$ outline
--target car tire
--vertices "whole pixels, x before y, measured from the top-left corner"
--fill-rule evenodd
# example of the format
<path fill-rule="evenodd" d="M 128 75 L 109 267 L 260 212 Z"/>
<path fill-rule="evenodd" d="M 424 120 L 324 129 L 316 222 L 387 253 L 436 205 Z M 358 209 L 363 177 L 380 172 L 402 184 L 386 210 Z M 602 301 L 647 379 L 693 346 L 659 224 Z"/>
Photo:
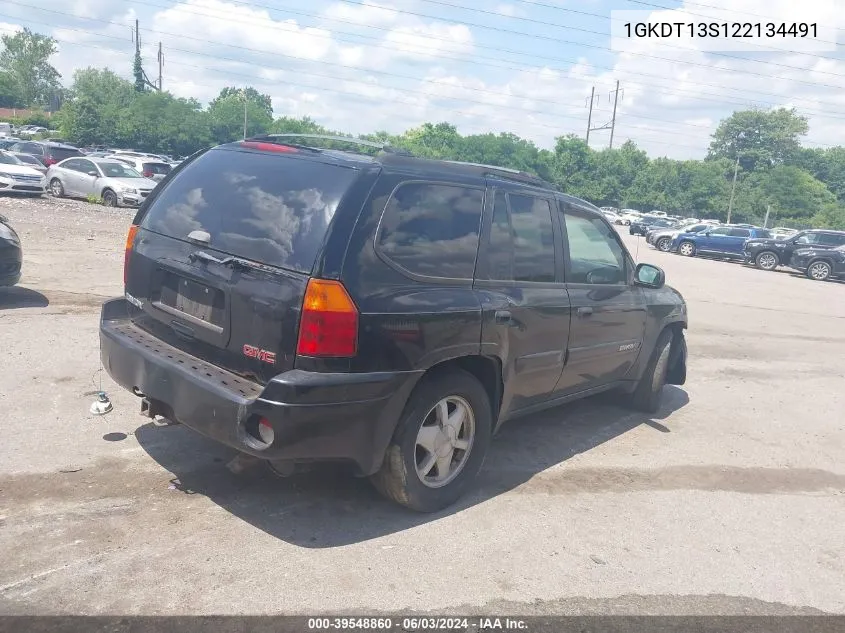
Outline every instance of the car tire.
<path fill-rule="evenodd" d="M 657 240 L 655 244 L 658 251 L 665 252 L 669 252 L 671 249 L 671 239 L 667 237 L 664 237 Z"/>
<path fill-rule="evenodd" d="M 771 251 L 761 251 L 755 258 L 755 266 L 760 269 L 768 271 L 774 270 L 780 263 L 777 254 Z"/>
<path fill-rule="evenodd" d="M 658 338 L 647 365 L 633 392 L 627 395 L 626 404 L 630 407 L 648 413 L 655 413 L 659 409 L 662 398 L 662 390 L 665 385 L 671 356 L 671 345 L 673 338 L 673 333 L 671 329 L 665 329 Z"/>
<path fill-rule="evenodd" d="M 117 196 L 113 190 L 107 189 L 103 191 L 102 195 L 103 205 L 110 207 L 117 207 Z"/>
<path fill-rule="evenodd" d="M 411 395 L 385 454 L 381 469 L 370 478 L 379 493 L 394 501 L 418 512 L 435 512 L 449 506 L 462 496 L 481 468 L 491 440 L 493 422 L 490 399 L 481 383 L 472 375 L 462 370 L 453 370 L 424 377 Z M 458 412 L 458 408 L 464 408 L 464 417 L 459 428 L 443 426 L 444 417 L 449 419 Z M 461 450 L 453 445 L 459 441 L 467 447 Z M 434 447 L 429 452 L 425 446 Z M 424 428 L 437 430 L 423 431 Z"/>
<path fill-rule="evenodd" d="M 807 268 L 806 274 L 808 278 L 818 281 L 827 281 L 832 276 L 832 266 L 827 262 L 823 260 L 815 260 L 810 262 Z"/>
<path fill-rule="evenodd" d="M 678 247 L 678 253 L 684 256 L 693 257 L 696 253 L 696 248 L 694 243 L 690 241 L 682 241 Z"/>
<path fill-rule="evenodd" d="M 53 197 L 60 198 L 64 197 L 65 193 L 62 182 L 57 178 L 53 178 L 50 183 L 50 190 Z"/>

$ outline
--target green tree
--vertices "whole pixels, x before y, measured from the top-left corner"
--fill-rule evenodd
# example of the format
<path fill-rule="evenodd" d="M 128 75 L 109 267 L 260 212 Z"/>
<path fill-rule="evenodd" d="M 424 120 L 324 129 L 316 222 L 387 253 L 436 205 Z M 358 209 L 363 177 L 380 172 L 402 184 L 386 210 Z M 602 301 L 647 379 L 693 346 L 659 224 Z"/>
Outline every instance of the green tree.
<path fill-rule="evenodd" d="M 134 90 L 140 93 L 146 92 L 147 88 L 147 84 L 143 69 L 142 59 L 139 48 L 136 48 L 133 64 Z"/>
<path fill-rule="evenodd" d="M 332 134 L 327 129 L 317 123 L 309 117 L 295 118 L 283 116 L 275 120 L 272 125 L 270 130 L 272 133 L 285 134 Z"/>
<path fill-rule="evenodd" d="M 785 166 L 781 165 L 767 171 L 750 174 L 737 190 L 735 206 L 741 217 L 760 219 L 764 217 L 767 205 L 771 205 L 772 211 L 779 221 L 788 220 L 794 223 L 809 224 L 813 217 L 821 213 L 826 209 L 836 205 L 837 201 L 835 196 L 824 183 L 813 177 L 809 172 L 794 166 Z"/>
<path fill-rule="evenodd" d="M 214 139 L 219 142 L 227 142 L 242 138 L 244 131 L 244 112 L 246 107 L 246 119 L 247 123 L 246 136 L 252 136 L 268 132 L 273 124 L 272 107 L 269 96 L 260 94 L 253 88 L 247 88 L 243 90 L 232 88 L 224 88 L 218 96 L 209 104 L 208 113 L 211 122 Z"/>
<path fill-rule="evenodd" d="M 720 122 L 711 142 L 708 157 L 712 159 L 726 158 L 734 162 L 738 157 L 741 168 L 748 172 L 781 164 L 796 154 L 800 147 L 799 137 L 806 135 L 809 129 L 807 119 L 797 114 L 794 109 L 780 108 L 772 111 L 756 110 L 738 111 Z"/>
<path fill-rule="evenodd" d="M 27 27 L 21 31 L 0 37 L 4 48 L 0 56 L 0 71 L 11 76 L 14 85 L 19 92 L 19 101 L 28 106 L 36 105 L 49 106 L 52 98 L 60 89 L 60 74 L 49 62 L 50 57 L 57 52 L 56 42 L 53 38 L 30 31 Z"/>
<path fill-rule="evenodd" d="M 16 78 L 12 73 L 4 71 L 0 71 L 0 107 L 9 108 L 21 108 L 26 106 L 21 97 L 21 91 Z"/>

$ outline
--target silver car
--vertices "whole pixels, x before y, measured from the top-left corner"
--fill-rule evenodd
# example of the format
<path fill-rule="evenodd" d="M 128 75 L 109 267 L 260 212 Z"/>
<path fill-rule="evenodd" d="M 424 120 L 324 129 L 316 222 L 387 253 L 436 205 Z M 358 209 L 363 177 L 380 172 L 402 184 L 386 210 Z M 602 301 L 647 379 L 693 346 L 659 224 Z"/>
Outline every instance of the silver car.
<path fill-rule="evenodd" d="M 12 155 L 25 165 L 34 169 L 45 175 L 48 168 L 39 161 L 35 156 L 28 154 L 16 152 L 11 152 Z"/>
<path fill-rule="evenodd" d="M 130 166 L 116 160 L 101 158 L 69 158 L 50 167 L 47 172 L 47 181 L 53 196 L 85 197 L 92 195 L 100 197 L 106 206 L 138 206 L 156 186 L 156 182 L 143 176 Z"/>

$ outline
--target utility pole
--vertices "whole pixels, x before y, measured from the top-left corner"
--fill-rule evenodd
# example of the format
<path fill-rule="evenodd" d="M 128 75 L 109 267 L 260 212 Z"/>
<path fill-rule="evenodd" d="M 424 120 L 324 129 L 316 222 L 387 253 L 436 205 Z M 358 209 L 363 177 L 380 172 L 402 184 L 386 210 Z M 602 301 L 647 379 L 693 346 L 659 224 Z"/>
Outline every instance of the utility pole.
<path fill-rule="evenodd" d="M 617 80 L 616 85 L 616 90 L 612 92 L 614 92 L 614 103 L 612 119 L 611 124 L 611 133 L 609 147 L 611 150 L 613 145 L 613 140 L 615 129 L 615 125 L 617 106 L 618 99 L 620 90 L 619 89 L 619 80 Z"/>
<path fill-rule="evenodd" d="M 613 132 L 615 124 L 617 103 L 620 91 L 619 86 L 619 81 L 616 82 L 617 87 L 615 91 L 611 91 L 608 96 L 615 93 L 613 116 L 612 120 L 608 123 L 597 127 L 591 127 L 591 118 L 594 98 L 595 88 L 593 87 L 590 99 L 590 112 L 588 120 L 588 126 L 586 138 L 587 145 L 589 141 L 590 132 L 611 129 L 610 148 L 612 148 L 613 136 Z"/>
<path fill-rule="evenodd" d="M 163 61 L 162 44 L 160 41 L 158 44 L 158 90 L 162 92 L 162 77 Z"/>
<path fill-rule="evenodd" d="M 738 169 L 739 161 L 739 157 L 737 157 L 735 164 L 731 194 L 729 202 L 729 208 L 727 213 L 726 224 L 730 224 L 731 217 L 737 178 Z"/>
<path fill-rule="evenodd" d="M 243 136 L 243 140 L 246 140 L 247 136 L 247 111 L 248 113 L 247 107 L 248 103 L 247 99 L 246 90 L 243 88 L 242 93 L 244 101 L 244 113 Z"/>
<path fill-rule="evenodd" d="M 770 214 L 771 206 L 772 205 L 767 205 L 767 208 L 763 226 L 763 228 L 768 228 L 768 223 Z"/>
<path fill-rule="evenodd" d="M 592 86 L 591 94 L 589 106 L 588 123 L 586 135 L 586 145 L 589 146 L 589 139 L 591 128 L 591 120 L 592 116 L 593 104 L 595 96 L 595 86 Z"/>

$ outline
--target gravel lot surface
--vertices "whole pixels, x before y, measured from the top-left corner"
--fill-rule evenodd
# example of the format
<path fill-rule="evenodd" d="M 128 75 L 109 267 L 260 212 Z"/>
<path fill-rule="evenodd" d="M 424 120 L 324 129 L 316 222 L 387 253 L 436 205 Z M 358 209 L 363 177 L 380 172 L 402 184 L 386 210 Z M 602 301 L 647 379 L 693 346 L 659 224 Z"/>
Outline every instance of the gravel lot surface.
<path fill-rule="evenodd" d="M 233 453 L 179 426 L 157 427 L 138 415 L 139 401 L 98 372 L 98 318 L 101 301 L 122 292 L 122 248 L 133 211 L 51 199 L 23 200 L 0 197 L 0 213 L 10 218 L 24 244 L 24 274 L 19 287 L 0 290 L 0 421 L 0 613 L 193 614 L 358 612 L 591 613 L 768 614 L 845 613 L 845 382 L 845 283 L 817 283 L 788 272 L 767 273 L 738 264 L 659 253 L 624 235 L 636 258 L 662 266 L 689 303 L 689 380 L 683 388 L 667 387 L 665 408 L 652 418 L 626 411 L 599 397 L 506 425 L 498 437 L 474 492 L 459 505 L 436 515 L 413 515 L 381 499 L 367 483 L 330 470 L 280 480 L 259 469 L 236 477 L 223 467 Z M 114 402 L 114 412 L 97 418 L 87 411 L 99 380 Z"/>

